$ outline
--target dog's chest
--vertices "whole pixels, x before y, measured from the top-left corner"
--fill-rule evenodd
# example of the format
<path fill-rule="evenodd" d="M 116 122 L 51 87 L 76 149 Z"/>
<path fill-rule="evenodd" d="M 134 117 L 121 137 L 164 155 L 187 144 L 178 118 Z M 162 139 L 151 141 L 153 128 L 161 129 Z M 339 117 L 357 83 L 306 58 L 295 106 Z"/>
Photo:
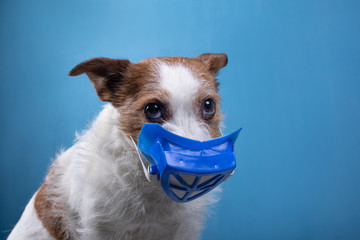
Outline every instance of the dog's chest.
<path fill-rule="evenodd" d="M 97 223 L 102 223 L 96 227 L 103 239 L 182 239 L 180 230 L 190 222 L 198 224 L 201 222 L 200 215 L 193 214 L 201 209 L 195 209 L 194 204 L 180 204 L 173 202 L 165 196 L 165 198 L 147 198 L 143 196 L 141 203 L 137 202 L 139 199 L 133 199 L 133 201 L 129 201 L 125 204 L 114 206 L 113 210 L 109 212 L 105 219 L 98 219 Z M 117 209 L 118 215 L 113 215 L 115 207 Z"/>

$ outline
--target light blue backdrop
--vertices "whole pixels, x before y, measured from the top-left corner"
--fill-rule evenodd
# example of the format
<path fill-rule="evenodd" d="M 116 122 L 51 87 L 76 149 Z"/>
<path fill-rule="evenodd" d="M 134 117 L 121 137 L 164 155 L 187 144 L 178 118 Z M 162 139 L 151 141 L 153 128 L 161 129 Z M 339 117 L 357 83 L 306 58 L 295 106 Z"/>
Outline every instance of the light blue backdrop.
<path fill-rule="evenodd" d="M 230 1 L 208 0 L 186 1 L 143 1 L 47 0 L 39 1 L 1 0 L 0 5 L 0 103 L 1 110 L 0 129 L 0 230 L 2 239 L 17 221 L 27 202 L 42 182 L 51 159 L 62 148 L 71 147 L 75 131 L 82 131 L 100 110 L 102 105 L 86 76 L 71 78 L 67 76 L 68 71 L 79 62 L 97 56 L 129 59 L 135 62 L 151 56 L 195 56 L 205 52 L 226 52 L 229 57 L 229 64 L 220 74 L 221 87 L 227 132 L 243 127 L 243 131 L 237 144 L 238 167 L 235 175 L 223 185 L 223 200 L 214 208 L 204 231 L 203 239 L 265 239 L 360 239 L 360 1 L 325 1 L 315 0 L 295 1 L 279 0 Z"/>

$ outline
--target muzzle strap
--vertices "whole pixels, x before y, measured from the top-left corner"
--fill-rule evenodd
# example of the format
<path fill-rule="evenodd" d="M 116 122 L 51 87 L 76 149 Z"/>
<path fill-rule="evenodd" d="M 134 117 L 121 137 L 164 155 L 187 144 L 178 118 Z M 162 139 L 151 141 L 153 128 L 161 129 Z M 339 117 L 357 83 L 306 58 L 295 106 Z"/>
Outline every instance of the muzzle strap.
<path fill-rule="evenodd" d="M 152 175 L 150 173 L 148 168 L 150 165 L 147 167 L 146 166 L 145 160 L 144 159 L 138 148 L 138 147 L 132 137 L 130 135 L 130 138 L 136 150 L 142 166 L 144 173 L 144 174 L 146 178 L 149 182 L 153 182 L 151 181 Z"/>

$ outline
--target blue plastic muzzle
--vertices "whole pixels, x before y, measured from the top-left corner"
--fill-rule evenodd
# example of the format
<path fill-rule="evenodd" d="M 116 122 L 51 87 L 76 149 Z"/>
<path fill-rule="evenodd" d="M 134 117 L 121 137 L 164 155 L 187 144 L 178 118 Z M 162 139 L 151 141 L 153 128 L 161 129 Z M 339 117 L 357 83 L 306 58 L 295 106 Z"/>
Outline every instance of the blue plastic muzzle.
<path fill-rule="evenodd" d="M 224 181 L 232 174 L 236 166 L 234 151 L 234 144 L 241 129 L 238 130 L 228 135 L 206 141 L 199 141 L 183 137 L 170 132 L 163 128 L 158 124 L 154 124 L 146 123 L 141 130 L 139 137 L 138 146 L 145 159 L 150 163 L 149 170 L 150 174 L 157 174 L 159 180 L 165 193 L 172 199 L 177 202 L 187 202 L 195 199 L 207 193 Z"/>

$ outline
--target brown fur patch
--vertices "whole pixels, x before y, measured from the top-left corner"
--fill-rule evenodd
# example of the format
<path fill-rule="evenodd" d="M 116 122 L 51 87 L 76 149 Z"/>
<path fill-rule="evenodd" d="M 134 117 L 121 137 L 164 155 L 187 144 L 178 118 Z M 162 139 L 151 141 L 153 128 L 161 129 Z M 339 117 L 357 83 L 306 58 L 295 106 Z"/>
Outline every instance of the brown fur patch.
<path fill-rule="evenodd" d="M 66 226 L 65 219 L 64 215 L 62 214 L 63 210 L 63 204 L 55 200 L 60 197 L 56 194 L 52 193 L 51 188 L 53 187 L 46 180 L 45 181 L 37 193 L 35 200 L 34 206 L 38 216 L 43 225 L 54 238 L 58 240 L 69 240 L 71 239 Z M 54 166 L 49 172 L 47 177 L 51 177 L 55 175 Z"/>
<path fill-rule="evenodd" d="M 206 65 L 208 71 L 209 71 L 215 76 L 217 76 L 220 69 L 226 66 L 228 62 L 228 58 L 226 54 L 222 53 L 218 54 L 208 53 L 206 53 L 194 58 L 202 62 Z"/>
<path fill-rule="evenodd" d="M 200 123 L 205 122 L 208 126 L 210 134 L 213 138 L 220 136 L 219 125 L 222 118 L 220 107 L 220 98 L 218 94 L 218 84 L 213 74 L 208 69 L 208 65 L 197 59 L 181 57 L 164 57 L 160 58 L 150 58 L 129 67 L 127 72 L 124 76 L 124 84 L 115 98 L 113 103 L 118 109 L 121 114 L 120 121 L 124 131 L 136 140 L 144 123 L 149 122 L 144 115 L 144 108 L 148 102 L 159 102 L 163 104 L 162 108 L 165 121 L 171 118 L 174 110 L 168 105 L 170 97 L 167 92 L 160 88 L 159 83 L 159 77 L 157 72 L 159 61 L 172 65 L 180 64 L 188 68 L 194 75 L 198 79 L 205 81 L 206 84 L 202 84 L 198 94 L 195 98 L 194 104 L 197 108 Z M 202 108 L 204 100 L 209 98 L 213 99 L 216 105 L 216 112 L 214 117 L 209 120 L 202 119 Z M 163 122 L 157 122 L 161 124 Z"/>
<path fill-rule="evenodd" d="M 122 77 L 128 66 L 131 64 L 129 60 L 124 60 L 104 58 L 94 58 L 83 62 L 79 64 L 72 69 L 69 74 L 71 76 L 77 76 L 81 74 L 86 73 L 92 82 L 98 94 L 99 98 L 103 101 L 107 101 L 111 102 L 114 94 L 118 89 L 121 84 Z"/>
<path fill-rule="evenodd" d="M 204 122 L 208 125 L 208 129 L 212 138 L 216 138 L 221 136 L 221 132 L 219 127 L 221 122 L 223 118 L 220 107 L 221 105 L 221 99 L 220 97 L 214 89 L 214 87 L 212 88 L 208 85 L 206 84 L 201 86 L 194 100 L 194 105 L 200 106 L 199 107 L 199 113 L 200 111 L 199 118 L 198 116 L 200 122 Z M 204 101 L 208 99 L 210 99 L 214 102 L 215 106 L 215 112 L 214 116 L 210 119 L 207 119 L 202 116 Z"/>
<path fill-rule="evenodd" d="M 70 72 L 71 77 L 85 72 L 89 76 L 102 100 L 111 102 L 116 109 L 120 112 L 120 119 L 122 130 L 128 135 L 132 137 L 136 141 L 144 123 L 149 122 L 144 113 L 144 108 L 148 102 L 158 102 L 163 104 L 162 108 L 164 119 L 156 121 L 160 124 L 170 118 L 174 110 L 168 105 L 169 99 L 168 93 L 160 88 L 159 83 L 159 74 L 158 72 L 159 62 L 163 62 L 171 65 L 182 65 L 190 70 L 194 75 L 198 79 L 205 82 L 201 87 L 198 94 L 195 98 L 194 104 L 196 104 L 199 118 L 199 121 L 207 123 L 211 137 L 219 137 L 221 134 L 219 130 L 219 126 L 222 116 L 220 109 L 220 98 L 218 95 L 218 88 L 219 84 L 216 79 L 219 70 L 227 64 L 227 58 L 226 54 L 214 54 L 206 53 L 194 58 L 178 57 L 162 57 L 146 59 L 138 63 L 131 63 L 127 60 L 118 60 L 102 58 L 95 58 L 81 63 Z M 208 98 L 212 98 L 216 106 L 216 113 L 212 119 L 206 120 L 202 118 L 202 112 L 203 102 Z M 111 84 L 107 83 L 109 80 Z"/>

